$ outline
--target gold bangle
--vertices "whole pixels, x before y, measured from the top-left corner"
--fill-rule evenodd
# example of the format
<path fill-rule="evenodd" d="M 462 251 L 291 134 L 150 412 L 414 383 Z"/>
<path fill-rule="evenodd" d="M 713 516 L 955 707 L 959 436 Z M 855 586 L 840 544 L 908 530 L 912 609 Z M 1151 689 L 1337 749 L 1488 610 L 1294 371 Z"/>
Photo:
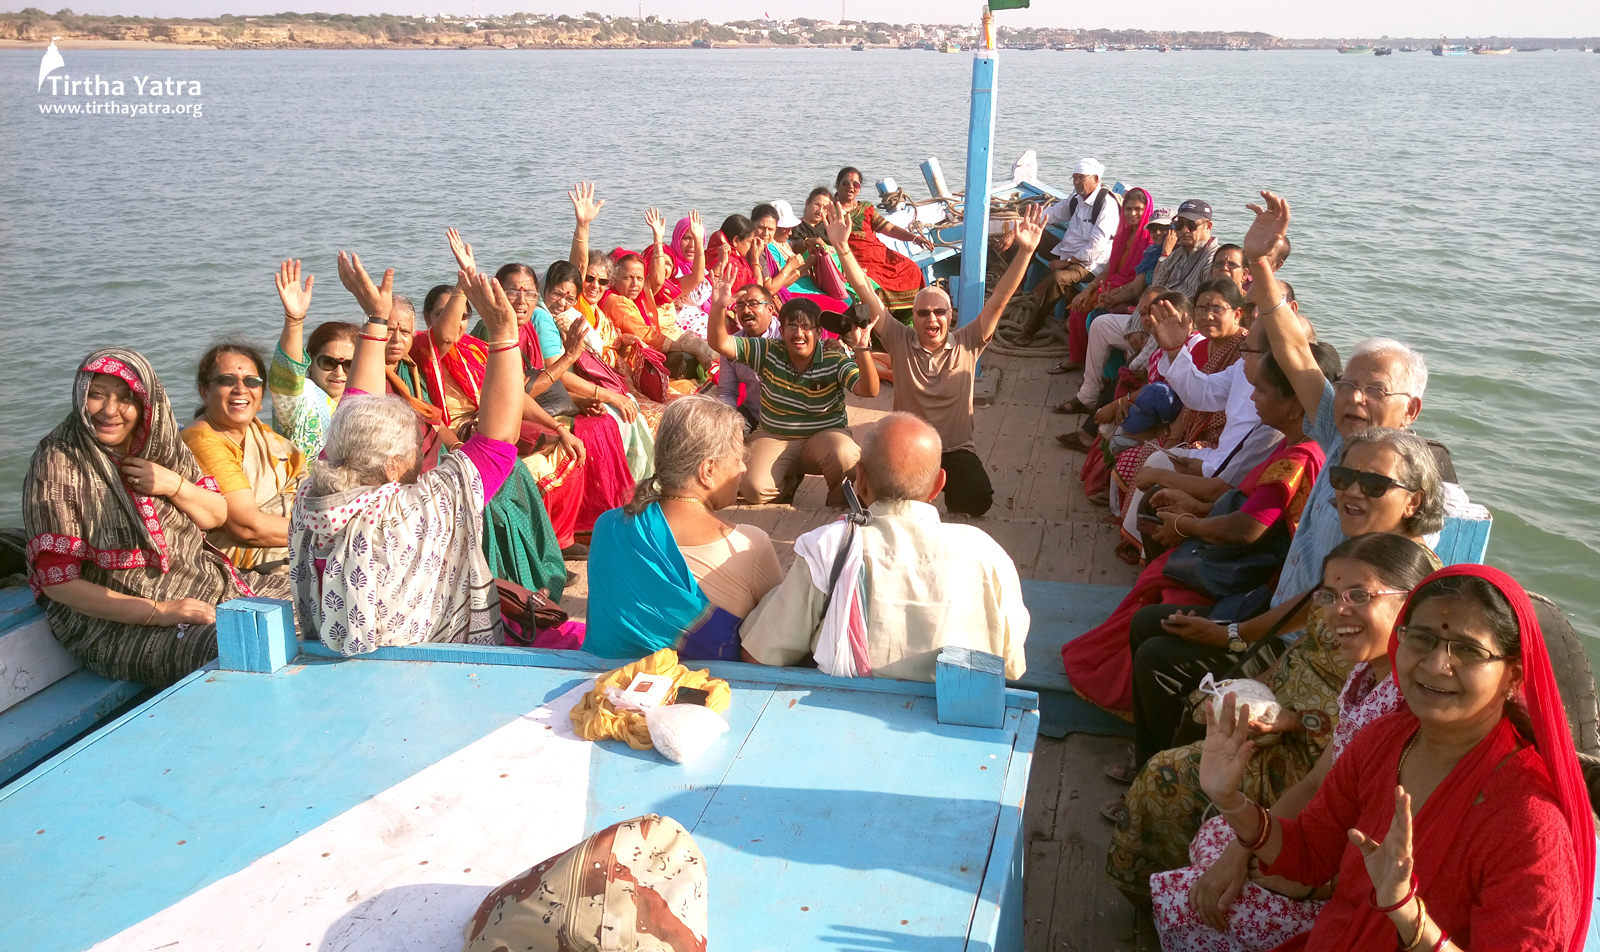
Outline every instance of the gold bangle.
<path fill-rule="evenodd" d="M 154 618 L 159 607 L 159 602 L 151 598 L 151 609 L 141 626 L 148 626 Z"/>
<path fill-rule="evenodd" d="M 1190 514 L 1186 512 L 1178 514 L 1174 521 L 1174 530 L 1182 538 L 1190 538 L 1190 535 L 1182 532 L 1181 527 L 1181 519 L 1185 516 Z"/>
<path fill-rule="evenodd" d="M 1412 941 L 1403 948 L 1401 952 L 1416 952 L 1421 946 L 1426 929 L 1427 919 L 1425 904 L 1419 892 L 1416 898 L 1418 913 L 1416 933 Z"/>
<path fill-rule="evenodd" d="M 485 342 L 487 347 L 492 347 L 517 344 L 520 342 L 520 338 L 514 338 L 512 339 Z"/>

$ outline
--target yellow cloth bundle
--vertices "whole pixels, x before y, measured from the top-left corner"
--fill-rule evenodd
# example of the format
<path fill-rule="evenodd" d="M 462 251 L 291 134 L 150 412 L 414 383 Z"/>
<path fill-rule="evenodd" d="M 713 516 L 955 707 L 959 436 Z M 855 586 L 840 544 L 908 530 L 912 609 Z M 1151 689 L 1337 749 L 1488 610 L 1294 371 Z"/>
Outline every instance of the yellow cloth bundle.
<path fill-rule="evenodd" d="M 706 707 L 720 714 L 731 705 L 731 691 L 727 682 L 710 676 L 706 669 L 690 670 L 678 662 L 676 651 L 663 649 L 639 661 L 598 677 L 595 688 L 570 709 L 570 717 L 578 736 L 594 741 L 607 738 L 618 739 L 639 750 L 653 749 L 652 742 L 644 713 L 631 710 L 617 710 L 605 694 L 606 687 L 626 688 L 637 674 L 671 676 L 674 690 L 687 687 L 708 691 Z"/>

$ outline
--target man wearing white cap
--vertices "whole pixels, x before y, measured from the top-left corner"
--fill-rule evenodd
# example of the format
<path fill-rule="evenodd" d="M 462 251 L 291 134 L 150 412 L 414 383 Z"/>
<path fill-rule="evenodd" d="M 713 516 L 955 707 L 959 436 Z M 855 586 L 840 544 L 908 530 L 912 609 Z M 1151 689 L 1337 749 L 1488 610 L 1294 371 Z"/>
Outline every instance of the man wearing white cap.
<path fill-rule="evenodd" d="M 1053 205 L 1047 214 L 1046 225 L 1066 223 L 1065 236 L 1052 248 L 1051 272 L 1032 290 L 1031 301 L 1034 311 L 1024 329 L 1024 340 L 1036 333 L 1058 300 L 1074 286 L 1103 271 L 1108 261 L 1120 213 L 1120 204 L 1111 191 L 1100 184 L 1104 165 L 1094 158 L 1083 158 L 1073 166 L 1074 195 Z"/>

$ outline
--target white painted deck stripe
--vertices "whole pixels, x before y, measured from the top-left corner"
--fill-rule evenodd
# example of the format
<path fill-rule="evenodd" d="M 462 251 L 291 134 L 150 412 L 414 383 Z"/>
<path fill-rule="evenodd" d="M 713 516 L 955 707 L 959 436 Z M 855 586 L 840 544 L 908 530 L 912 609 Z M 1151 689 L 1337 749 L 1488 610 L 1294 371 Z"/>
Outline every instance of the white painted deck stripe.
<path fill-rule="evenodd" d="M 454 952 L 462 947 L 466 923 L 489 890 L 527 868 L 577 843 L 583 834 L 592 743 L 575 736 L 567 712 L 593 681 L 514 721 L 221 880 L 94 947 L 109 952 L 314 949 L 318 952 Z"/>

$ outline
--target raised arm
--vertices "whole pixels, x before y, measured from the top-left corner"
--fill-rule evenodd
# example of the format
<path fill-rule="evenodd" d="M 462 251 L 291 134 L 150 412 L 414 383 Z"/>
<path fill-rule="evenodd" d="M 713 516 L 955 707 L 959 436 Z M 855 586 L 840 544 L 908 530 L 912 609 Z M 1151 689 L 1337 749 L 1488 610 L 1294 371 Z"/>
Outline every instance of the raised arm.
<path fill-rule="evenodd" d="M 731 360 L 738 360 L 737 346 L 728 331 L 725 314 L 733 299 L 734 293 L 733 285 L 734 279 L 731 261 L 725 261 L 713 277 L 712 294 L 708 303 L 709 317 L 707 324 L 707 342 L 712 350 Z"/>
<path fill-rule="evenodd" d="M 651 243 L 644 257 L 646 261 L 645 293 L 651 300 L 672 275 L 672 259 L 666 251 L 665 242 L 665 220 L 658 208 L 649 207 L 645 216 L 646 222 L 652 233 Z"/>
<path fill-rule="evenodd" d="M 524 405 L 522 358 L 516 345 L 502 345 L 490 350 L 481 392 L 476 430 L 487 438 L 514 444 L 520 436 Z M 515 313 L 498 281 L 487 275 L 469 275 L 464 269 L 458 272 L 458 280 L 486 325 L 486 332 L 492 340 L 508 340 L 517 337 Z"/>
<path fill-rule="evenodd" d="M 1022 282 L 1031 263 L 1032 256 L 1042 237 L 1044 226 L 1044 213 L 1035 205 L 1028 205 L 1023 212 L 1023 216 L 1013 231 L 1012 243 L 1016 250 L 1006 271 L 993 290 L 977 319 L 984 341 L 991 340 L 1003 313 Z"/>
<path fill-rule="evenodd" d="M 439 321 L 440 326 L 447 329 L 456 328 L 445 336 L 452 345 L 463 333 L 468 304 L 465 285 L 459 281 L 447 300 Z M 447 237 L 459 271 L 466 273 L 470 278 L 477 274 L 472 246 L 464 241 L 457 230 L 452 227 L 447 230 Z M 429 328 L 435 332 L 434 341 L 441 353 L 449 350 L 439 333 L 439 328 L 430 323 Z"/>
<path fill-rule="evenodd" d="M 1286 235 L 1291 216 L 1288 201 L 1264 189 L 1261 193 L 1265 207 L 1253 204 L 1247 206 L 1256 216 L 1243 241 L 1243 252 L 1253 280 L 1248 297 L 1257 307 L 1256 325 L 1266 332 L 1275 359 L 1290 381 L 1309 421 L 1315 419 L 1327 385 L 1327 380 L 1312 352 L 1306 326 L 1286 303 L 1285 292 L 1273 269 L 1273 259 L 1280 239 Z"/>
<path fill-rule="evenodd" d="M 690 222 L 690 235 L 692 239 L 692 255 L 691 272 L 680 284 L 680 297 L 684 297 L 695 291 L 707 277 L 707 271 L 704 250 L 704 225 L 697 210 L 691 210 L 689 214 Z"/>
<path fill-rule="evenodd" d="M 882 301 L 872 288 L 871 283 L 849 246 L 851 227 L 847 214 L 837 205 L 832 205 L 825 216 L 825 229 L 829 243 L 837 250 L 844 276 L 859 300 L 869 308 L 872 327 L 885 315 L 886 311 Z"/>
<path fill-rule="evenodd" d="M 387 323 L 392 304 L 393 268 L 385 272 L 381 286 L 374 285 L 356 254 L 339 251 L 337 258 L 338 271 L 342 285 L 355 297 L 367 320 L 358 338 L 347 387 L 370 394 L 386 393 L 385 354 L 389 328 Z"/>
<path fill-rule="evenodd" d="M 275 284 L 284 309 L 284 325 L 280 337 L 279 346 L 287 357 L 296 364 L 306 362 L 303 347 L 303 326 L 311 299 L 314 275 L 306 274 L 301 285 L 301 263 L 297 258 L 281 262 L 279 271 L 275 277 Z"/>
<path fill-rule="evenodd" d="M 567 194 L 574 207 L 575 225 L 568 259 L 582 274 L 587 268 L 589 227 L 598 215 L 605 202 L 594 198 L 594 183 L 579 182 Z"/>

